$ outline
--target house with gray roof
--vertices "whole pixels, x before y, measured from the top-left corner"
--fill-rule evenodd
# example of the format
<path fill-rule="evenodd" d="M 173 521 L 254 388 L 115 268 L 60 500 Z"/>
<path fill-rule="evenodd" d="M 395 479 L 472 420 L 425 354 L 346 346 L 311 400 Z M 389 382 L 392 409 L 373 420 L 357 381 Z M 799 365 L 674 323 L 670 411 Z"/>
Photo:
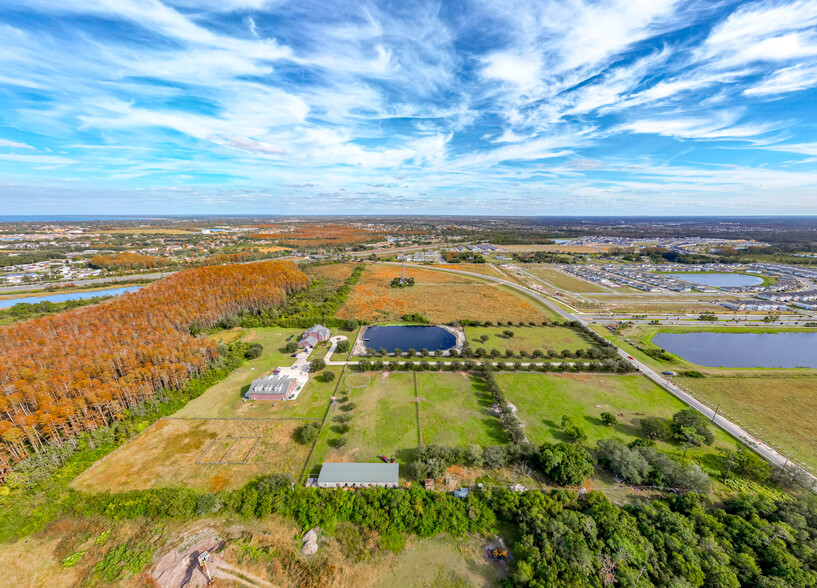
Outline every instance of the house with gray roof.
<path fill-rule="evenodd" d="M 297 345 L 302 348 L 307 347 L 314 347 L 320 342 L 328 340 L 331 335 L 330 330 L 326 327 L 322 325 L 315 325 L 306 331 Z"/>

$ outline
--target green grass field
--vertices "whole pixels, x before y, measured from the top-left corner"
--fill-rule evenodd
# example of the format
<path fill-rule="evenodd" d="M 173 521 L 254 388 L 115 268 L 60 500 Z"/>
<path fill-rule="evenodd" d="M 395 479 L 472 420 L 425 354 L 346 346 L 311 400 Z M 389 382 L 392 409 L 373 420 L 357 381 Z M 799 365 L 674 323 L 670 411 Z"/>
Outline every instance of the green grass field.
<path fill-rule="evenodd" d="M 549 349 L 559 352 L 565 349 L 573 351 L 580 349 L 586 349 L 594 345 L 586 337 L 574 330 L 566 327 L 480 327 L 466 326 L 465 331 L 467 340 L 472 349 L 481 347 L 488 351 L 495 348 L 504 353 L 507 349 L 516 352 L 523 350 L 530 352 L 538 349 L 546 353 Z M 506 338 L 501 334 L 506 330 L 513 331 L 514 337 Z M 489 336 L 485 343 L 479 339 L 483 336 Z"/>
<path fill-rule="evenodd" d="M 498 418 L 489 412 L 492 402 L 491 398 L 478 380 L 465 374 L 453 373 L 421 373 L 416 375 L 418 396 L 420 400 L 420 421 L 423 444 L 466 445 L 476 443 L 484 446 L 505 444 L 508 440 Z"/>
<path fill-rule="evenodd" d="M 807 375 L 780 377 L 758 374 L 753 376 L 733 377 L 679 378 L 678 383 L 711 406 L 719 406 L 723 414 L 784 453 L 789 452 L 794 459 L 817 471 L 817 422 L 814 418 L 814 412 L 817 407 L 817 377 Z"/>
<path fill-rule="evenodd" d="M 328 419 L 316 444 L 310 466 L 313 470 L 323 462 L 376 462 L 381 454 L 397 457 L 401 464 L 407 463 L 418 445 L 417 408 L 412 373 L 370 373 L 370 384 L 362 389 L 347 389 L 342 381 L 338 388 L 337 396 L 341 398 L 349 394 L 347 403 L 336 402 L 331 408 Z M 334 417 L 342 414 L 352 414 L 349 431 L 343 435 L 338 431 L 338 423 L 334 421 Z M 341 449 L 333 446 L 341 435 L 347 439 L 347 445 Z M 357 407 L 348 412 L 341 409 L 349 403 L 354 403 Z"/>
<path fill-rule="evenodd" d="M 615 438 L 627 443 L 639 437 L 639 421 L 643 416 L 635 414 L 644 412 L 648 416 L 667 418 L 687 406 L 641 375 L 610 376 L 606 375 L 502 374 L 495 376 L 508 401 L 516 406 L 529 440 L 536 443 L 566 441 L 567 437 L 562 433 L 560 422 L 563 415 L 571 417 L 587 434 L 586 446 L 591 447 L 600 439 Z M 617 416 L 619 424 L 611 427 L 604 424 L 599 417 L 602 412 L 611 412 Z M 716 430 L 716 446 L 730 446 L 734 444 L 725 433 Z M 674 444 L 659 442 L 659 450 L 679 451 Z M 712 452 L 711 447 L 698 450 L 690 450 L 689 455 L 699 455 Z"/>

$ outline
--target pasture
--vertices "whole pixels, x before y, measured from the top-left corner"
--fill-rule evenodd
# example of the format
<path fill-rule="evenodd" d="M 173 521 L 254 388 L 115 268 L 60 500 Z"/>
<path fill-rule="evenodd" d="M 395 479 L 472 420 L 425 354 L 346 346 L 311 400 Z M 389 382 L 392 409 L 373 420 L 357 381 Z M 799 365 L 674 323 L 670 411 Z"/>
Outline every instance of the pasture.
<path fill-rule="evenodd" d="M 317 441 L 311 465 L 318 466 L 323 462 L 366 462 L 379 461 L 378 456 L 382 454 L 397 457 L 401 463 L 406 463 L 419 443 L 417 424 L 417 407 L 414 390 L 413 373 L 369 373 L 370 383 L 363 389 L 348 389 L 342 381 L 336 394 L 340 399 L 347 398 L 342 402 L 338 401 L 331 407 L 328 418 Z M 334 418 L 344 413 L 352 416 L 348 433 L 339 432 L 340 425 Z M 335 447 L 339 437 L 347 438 L 347 444 L 343 447 Z M 356 406 L 349 410 L 352 403 Z"/>
<path fill-rule="evenodd" d="M 554 326 L 494 327 L 483 327 L 465 326 L 466 339 L 472 349 L 483 348 L 487 350 L 496 349 L 503 353 L 508 349 L 516 353 L 522 350 L 529 352 L 538 349 L 546 353 L 549 349 L 559 352 L 565 349 L 573 351 L 580 349 L 586 349 L 594 346 L 590 340 L 575 330 L 567 327 Z M 513 337 L 506 337 L 502 332 L 509 330 L 513 332 Z M 482 337 L 487 337 L 483 342 Z"/>
<path fill-rule="evenodd" d="M 523 423 L 528 440 L 537 443 L 552 443 L 569 440 L 562 432 L 560 422 L 563 415 L 569 416 L 587 435 L 586 447 L 594 446 L 599 439 L 616 438 L 626 443 L 640 437 L 639 420 L 646 415 L 670 419 L 675 412 L 684 409 L 686 405 L 641 375 L 626 375 L 503 373 L 495 376 L 508 401 L 518 407 L 517 415 Z M 715 445 L 732 447 L 733 443 L 725 433 L 715 429 Z M 617 416 L 619 423 L 613 426 L 606 426 L 600 419 L 601 412 L 610 412 Z M 677 450 L 677 445 L 658 441 L 659 450 L 667 451 Z M 690 451 L 688 455 L 700 455 L 712 452 L 711 447 Z"/>
<path fill-rule="evenodd" d="M 784 453 L 789 452 L 793 458 L 808 466 L 813 471 L 817 471 L 817 422 L 814 418 L 814 412 L 817 405 L 817 377 L 810 375 L 789 375 L 784 377 L 768 375 L 745 375 L 741 376 L 712 376 L 705 378 L 678 378 L 679 384 L 712 407 L 720 406 L 720 412 Z"/>
<path fill-rule="evenodd" d="M 294 430 L 306 421 L 294 420 L 221 420 L 165 418 L 157 422 L 121 448 L 102 459 L 71 482 L 73 489 L 90 492 L 117 492 L 162 487 L 187 487 L 209 492 L 238 488 L 255 477 L 271 473 L 289 473 L 294 477 L 300 475 L 310 448 L 292 441 Z"/>
<path fill-rule="evenodd" d="M 506 444 L 508 440 L 499 420 L 490 410 L 493 402 L 480 380 L 463 373 L 420 373 L 415 375 L 417 380 L 417 395 L 419 400 L 421 435 L 424 444 L 467 445 L 475 443 L 485 446 Z"/>

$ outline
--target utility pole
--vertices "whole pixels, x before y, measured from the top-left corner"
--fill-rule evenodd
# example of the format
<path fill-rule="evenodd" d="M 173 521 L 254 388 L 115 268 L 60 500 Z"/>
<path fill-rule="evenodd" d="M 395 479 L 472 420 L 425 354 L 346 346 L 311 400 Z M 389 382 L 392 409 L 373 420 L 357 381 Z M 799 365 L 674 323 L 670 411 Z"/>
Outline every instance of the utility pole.
<path fill-rule="evenodd" d="M 403 257 L 401 269 L 401 283 L 405 283 L 405 254 Z"/>
<path fill-rule="evenodd" d="M 711 422 L 714 423 L 717 416 L 718 416 L 719 408 L 719 403 L 712 418 Z"/>

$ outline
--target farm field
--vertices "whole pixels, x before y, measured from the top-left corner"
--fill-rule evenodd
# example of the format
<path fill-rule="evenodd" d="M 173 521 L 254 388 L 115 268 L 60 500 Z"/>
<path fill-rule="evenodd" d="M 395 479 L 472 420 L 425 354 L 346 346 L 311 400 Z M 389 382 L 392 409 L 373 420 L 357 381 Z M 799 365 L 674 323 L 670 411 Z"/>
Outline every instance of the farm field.
<path fill-rule="evenodd" d="M 546 353 L 549 349 L 560 352 L 565 349 L 571 350 L 584 349 L 594 346 L 592 342 L 576 331 L 570 328 L 553 326 L 541 327 L 485 327 L 465 326 L 466 339 L 472 349 L 481 347 L 489 351 L 494 348 L 504 353 L 507 349 L 516 352 L 523 350 L 530 352 L 538 349 Z M 509 338 L 502 336 L 505 330 L 513 331 L 514 336 Z M 483 342 L 479 339 L 484 336 L 488 336 L 487 340 Z"/>
<path fill-rule="evenodd" d="M 370 322 L 399 321 L 402 315 L 419 313 L 432 322 L 448 322 L 469 318 L 475 320 L 486 320 L 541 321 L 552 316 L 523 299 L 499 287 L 441 271 L 407 269 L 407 276 L 417 279 L 417 285 L 407 288 L 390 288 L 391 279 L 400 275 L 400 268 L 376 266 L 367 268 L 359 285 L 353 286 L 352 291 L 343 307 L 335 314 L 339 318 L 355 318 Z M 433 285 L 428 284 L 425 280 L 434 280 Z"/>
<path fill-rule="evenodd" d="M 712 376 L 705 378 L 678 378 L 680 385 L 711 406 L 719 406 L 723 414 L 784 452 L 790 452 L 793 458 L 817 471 L 817 421 L 813 418 L 817 404 L 817 376 L 744 375 L 727 377 L 721 376 Z"/>
<path fill-rule="evenodd" d="M 609 290 L 600 286 L 557 270 L 545 268 L 541 267 L 525 267 L 524 269 L 533 275 L 542 279 L 556 287 L 570 292 L 581 293 L 609 293 Z"/>
<path fill-rule="evenodd" d="M 339 285 L 349 277 L 358 264 L 352 263 L 334 263 L 336 264 L 313 265 L 309 265 L 303 268 L 303 271 L 313 279 L 321 279 L 332 285 Z"/>
<path fill-rule="evenodd" d="M 294 430 L 305 421 L 295 420 L 210 420 L 167 418 L 159 421 L 118 450 L 102 459 L 71 482 L 73 489 L 91 492 L 118 492 L 159 487 L 188 487 L 210 492 L 237 488 L 258 476 L 270 473 L 289 473 L 294 477 L 300 475 L 310 449 L 292 440 Z M 258 441 L 250 453 L 251 444 L 240 440 L 234 449 L 228 452 L 228 444 L 220 440 L 229 437 L 255 437 Z M 196 463 L 200 461 L 216 462 L 223 457 L 225 461 L 239 462 L 246 459 L 246 463 Z"/>
<path fill-rule="evenodd" d="M 317 441 L 310 465 L 314 469 L 323 462 L 367 462 L 378 461 L 378 455 L 396 456 L 401 463 L 407 463 L 418 444 L 417 407 L 414 389 L 413 373 L 368 373 L 371 382 L 363 389 L 349 389 L 342 380 L 339 385 L 337 396 L 342 397 L 348 394 L 348 401 L 344 403 L 335 403 Z M 334 419 L 335 415 L 351 414 L 350 429 L 345 435 L 338 432 L 338 424 Z M 347 439 L 347 446 L 340 448 L 333 447 L 336 441 L 342 435 Z M 352 402 L 357 406 L 348 412 L 342 409 Z M 364 375 L 352 374 L 354 380 L 365 381 Z"/>
<path fill-rule="evenodd" d="M 508 440 L 499 420 L 490 410 L 493 403 L 490 396 L 479 381 L 469 375 L 460 373 L 416 374 L 417 382 L 417 393 L 420 405 L 420 422 L 423 444 L 433 444 L 456 445 L 462 446 L 476 443 L 485 446 L 505 444 Z"/>
<path fill-rule="evenodd" d="M 642 416 L 634 413 L 644 413 L 648 416 L 671 418 L 674 413 L 687 406 L 641 375 L 566 375 L 526 373 L 516 374 L 506 373 L 496 375 L 497 382 L 509 401 L 517 407 L 519 417 L 525 425 L 525 431 L 530 441 L 537 443 L 565 441 L 560 422 L 563 415 L 568 416 L 587 433 L 586 447 L 594 446 L 599 439 L 616 438 L 626 443 L 640 437 L 639 421 Z M 731 446 L 735 445 L 726 434 L 715 429 L 715 446 Z M 611 412 L 617 416 L 619 423 L 611 427 L 604 425 L 599 417 L 602 412 Z M 712 452 L 711 448 L 691 449 L 688 455 L 698 456 Z M 678 449 L 675 445 L 658 441 L 659 450 L 667 451 Z"/>

